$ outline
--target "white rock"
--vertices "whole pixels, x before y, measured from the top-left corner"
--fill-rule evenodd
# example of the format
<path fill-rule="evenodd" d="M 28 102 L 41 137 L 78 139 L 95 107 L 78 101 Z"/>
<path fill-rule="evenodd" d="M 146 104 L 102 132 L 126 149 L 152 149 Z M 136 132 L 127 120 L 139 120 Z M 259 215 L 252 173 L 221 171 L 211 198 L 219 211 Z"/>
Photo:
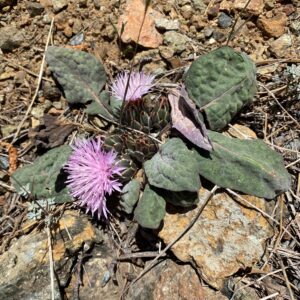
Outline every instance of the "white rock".
<path fill-rule="evenodd" d="M 156 28 L 166 30 L 178 30 L 180 25 L 178 20 L 171 20 L 164 18 L 158 18 L 160 19 L 155 19 L 155 24 Z"/>

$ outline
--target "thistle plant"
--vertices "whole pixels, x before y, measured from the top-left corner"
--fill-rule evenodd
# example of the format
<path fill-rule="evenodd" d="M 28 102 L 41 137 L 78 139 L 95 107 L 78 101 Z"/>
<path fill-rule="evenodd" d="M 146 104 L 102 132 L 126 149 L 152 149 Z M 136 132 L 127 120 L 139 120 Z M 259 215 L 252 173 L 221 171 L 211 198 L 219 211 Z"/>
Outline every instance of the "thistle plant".
<path fill-rule="evenodd" d="M 138 196 L 139 190 L 134 193 L 134 199 L 130 199 L 122 192 L 123 202 L 129 201 L 135 218 L 140 225 L 150 228 L 158 228 L 165 212 L 165 201 L 178 206 L 193 206 L 197 201 L 202 177 L 222 188 L 228 188 L 259 197 L 271 199 L 290 188 L 291 179 L 280 156 L 261 141 L 233 139 L 225 136 L 221 133 L 231 120 L 242 107 L 251 102 L 256 92 L 256 75 L 254 63 L 243 53 L 237 52 L 229 47 L 222 47 L 200 57 L 193 62 L 183 79 L 186 91 L 178 93 L 177 89 L 158 93 L 154 92 L 155 80 L 154 75 L 133 71 L 133 63 L 127 72 L 122 72 L 110 86 L 110 94 L 114 97 L 103 97 L 102 91 L 107 79 L 103 66 L 91 55 L 83 52 L 57 47 L 50 47 L 47 51 L 47 60 L 54 75 L 64 90 L 68 102 L 85 104 L 91 109 L 86 113 L 99 116 L 114 125 L 102 140 L 85 140 L 76 142 L 70 155 L 70 146 L 58 150 L 52 149 L 33 164 L 25 167 L 14 175 L 21 184 L 26 184 L 33 175 L 35 189 L 30 192 L 40 199 L 50 199 L 55 196 L 55 202 L 74 201 L 70 196 L 67 200 L 60 200 L 66 182 L 70 195 L 79 200 L 79 204 L 94 215 L 107 217 L 106 198 L 115 191 L 120 191 L 123 184 L 129 184 L 139 168 L 143 168 L 143 181 L 140 188 L 145 187 L 143 193 Z M 171 125 L 173 130 L 168 130 L 165 142 L 157 146 L 157 140 L 166 125 Z M 67 181 L 62 177 L 61 166 L 67 160 L 64 168 L 69 174 Z M 170 118 L 170 108 L 169 99 L 172 104 L 172 115 Z M 207 147 L 206 140 L 211 142 L 211 147 Z M 135 210 L 131 203 L 137 203 Z M 204 125 L 208 126 L 208 132 Z"/>
<path fill-rule="evenodd" d="M 94 140 L 77 140 L 72 147 L 74 151 L 70 156 L 64 168 L 69 174 L 66 183 L 71 195 L 79 200 L 79 205 L 86 207 L 86 212 L 91 212 L 93 216 L 96 215 L 99 219 L 102 214 L 107 218 L 107 205 L 106 207 L 107 196 L 111 195 L 114 191 L 120 191 L 122 184 L 119 182 L 117 177 L 120 176 L 124 168 L 117 165 L 117 154 L 113 151 L 105 152 L 102 147 L 103 143 L 100 139 Z"/>

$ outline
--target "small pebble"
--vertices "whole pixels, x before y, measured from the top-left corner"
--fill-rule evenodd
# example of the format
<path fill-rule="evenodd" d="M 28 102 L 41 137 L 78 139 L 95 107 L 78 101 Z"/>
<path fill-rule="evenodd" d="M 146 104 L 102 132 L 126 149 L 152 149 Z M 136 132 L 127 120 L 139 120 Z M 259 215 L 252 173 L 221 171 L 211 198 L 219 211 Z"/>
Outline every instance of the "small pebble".
<path fill-rule="evenodd" d="M 214 31 L 213 33 L 213 37 L 216 41 L 220 42 L 224 42 L 226 39 L 226 35 L 223 33 L 218 31 Z"/>
<path fill-rule="evenodd" d="M 50 24 L 51 22 L 51 17 L 47 14 L 46 13 L 43 17 L 43 20 L 42 20 L 44 24 Z"/>
<path fill-rule="evenodd" d="M 222 29 L 230 27 L 232 23 L 232 18 L 223 12 L 222 11 L 219 17 L 218 22 L 219 27 L 224 28 Z"/>
<path fill-rule="evenodd" d="M 30 16 L 33 17 L 37 16 L 42 14 L 44 10 L 44 8 L 40 3 L 32 2 L 27 2 L 26 6 Z"/>
<path fill-rule="evenodd" d="M 207 12 L 207 15 L 209 19 L 214 19 L 216 16 L 217 18 L 217 16 L 219 12 L 219 5 L 215 5 L 215 6 L 210 7 Z"/>
<path fill-rule="evenodd" d="M 213 28 L 209 27 L 206 27 L 203 31 L 205 37 L 207 38 L 211 37 L 214 31 Z"/>

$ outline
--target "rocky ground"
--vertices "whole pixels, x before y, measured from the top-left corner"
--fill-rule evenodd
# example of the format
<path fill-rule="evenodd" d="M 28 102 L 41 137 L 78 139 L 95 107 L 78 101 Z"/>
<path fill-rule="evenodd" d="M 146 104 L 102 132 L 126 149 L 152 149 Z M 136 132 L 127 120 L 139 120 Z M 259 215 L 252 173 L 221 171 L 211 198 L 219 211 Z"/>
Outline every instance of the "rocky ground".
<path fill-rule="evenodd" d="M 298 299 L 300 295 L 299 247 L 300 243 L 300 135 L 300 2 L 296 0 L 214 0 L 193 0 L 151 1 L 140 37 L 138 33 L 145 8 L 142 0 L 121 1 L 105 0 L 44 0 L 34 1 L 0 0 L 0 209 L 0 299 L 49 299 L 52 295 L 55 299 Z M 189 233 L 171 248 L 148 273 L 135 280 L 157 254 L 181 232 L 195 214 L 194 210 L 177 214 L 171 212 L 165 216 L 163 228 L 159 232 L 140 228 L 132 220 L 117 212 L 110 223 L 97 222 L 72 203 L 57 205 L 51 209 L 51 218 L 32 218 L 33 204 L 15 192 L 9 177 L 19 166 L 30 164 L 43 151 L 71 142 L 77 135 L 97 132 L 103 128 L 103 122 L 97 118 L 88 117 L 81 107 L 69 107 L 44 60 L 45 52 L 49 45 L 63 46 L 92 53 L 103 65 L 111 80 L 121 70 L 129 69 L 132 61 L 135 67 L 170 79 L 170 84 L 181 79 L 183 73 L 197 57 L 226 44 L 249 55 L 257 67 L 258 92 L 252 104 L 244 108 L 232 122 L 228 133 L 261 138 L 283 156 L 285 165 L 292 177 L 292 185 L 289 191 L 270 202 L 250 195 L 238 200 L 236 195 L 221 191 L 213 197 Z"/>

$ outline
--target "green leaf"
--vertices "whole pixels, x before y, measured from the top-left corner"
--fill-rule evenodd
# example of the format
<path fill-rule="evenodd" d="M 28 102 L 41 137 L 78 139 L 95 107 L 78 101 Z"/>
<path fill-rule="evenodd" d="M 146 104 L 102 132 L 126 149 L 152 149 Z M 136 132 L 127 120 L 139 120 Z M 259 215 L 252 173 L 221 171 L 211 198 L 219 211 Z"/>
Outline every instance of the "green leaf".
<path fill-rule="evenodd" d="M 187 191 L 181 192 L 177 192 L 163 191 L 161 194 L 167 202 L 168 202 L 175 206 L 186 207 L 190 207 L 196 205 L 199 201 L 197 192 L 185 192 Z"/>
<path fill-rule="evenodd" d="M 70 103 L 78 103 L 87 104 L 88 101 L 95 102 L 100 115 L 107 120 L 115 120 L 110 109 L 101 99 L 99 95 L 106 81 L 106 74 L 103 66 L 95 57 L 88 53 L 81 51 L 74 50 L 66 48 L 52 46 L 48 48 L 46 55 L 46 59 L 50 69 L 63 89 L 66 99 Z"/>
<path fill-rule="evenodd" d="M 200 150 L 197 155 L 198 159 L 199 173 L 205 178 L 221 187 L 233 189 L 244 193 L 264 198 L 271 199 L 290 188 L 291 180 L 290 176 L 284 166 L 282 157 L 276 152 L 269 148 L 263 141 L 257 140 L 241 140 L 227 137 L 219 133 L 210 131 L 209 136 L 213 145 L 213 151 L 209 153 Z"/>
<path fill-rule="evenodd" d="M 131 214 L 133 211 L 135 205 L 139 198 L 140 190 L 140 182 L 135 179 L 132 179 L 131 181 L 126 184 L 123 188 L 121 192 L 121 203 L 120 203 L 124 210 L 127 214 Z"/>
<path fill-rule="evenodd" d="M 98 103 L 99 102 L 94 101 L 86 105 L 86 110 L 85 110 L 87 114 L 93 116 L 102 114 L 103 106 Z M 110 96 L 108 92 L 106 91 L 102 91 L 99 96 L 101 103 L 102 104 L 107 107 L 108 105 L 109 107 L 109 100 Z"/>
<path fill-rule="evenodd" d="M 149 187 L 149 185 L 146 185 L 145 189 L 141 198 L 138 203 L 134 213 L 134 217 L 137 222 L 143 227 L 153 229 L 157 229 L 161 223 L 162 219 L 164 218 L 165 212 L 165 200 Z"/>
<path fill-rule="evenodd" d="M 66 188 L 65 182 L 67 175 L 62 169 L 72 151 L 72 147 L 65 145 L 60 147 L 49 150 L 47 153 L 37 158 L 36 159 L 33 164 L 25 166 L 16 170 L 13 174 L 12 179 L 12 183 L 18 193 L 24 194 L 25 190 L 21 187 L 25 187 L 28 192 L 33 195 L 39 200 L 54 198 L 55 203 L 60 203 L 73 201 Z"/>
<path fill-rule="evenodd" d="M 187 148 L 181 139 L 177 138 L 172 138 L 162 145 L 158 152 L 153 156 L 151 160 L 145 162 L 144 167 L 146 175 L 150 184 L 156 187 L 176 192 L 183 191 L 187 191 L 194 192 L 199 190 L 200 186 L 200 179 L 198 175 L 198 171 L 199 167 L 195 155 L 194 156 L 195 150 L 192 151 Z"/>
<path fill-rule="evenodd" d="M 234 51 L 232 48 L 226 46 L 215 50 L 205 55 L 203 55 L 193 62 L 186 75 L 185 80 L 185 85 L 190 97 L 205 115 L 207 121 L 209 125 L 210 129 L 218 131 L 225 127 L 239 110 L 245 105 L 251 102 L 256 92 L 256 72 L 254 64 L 246 54 Z"/>

